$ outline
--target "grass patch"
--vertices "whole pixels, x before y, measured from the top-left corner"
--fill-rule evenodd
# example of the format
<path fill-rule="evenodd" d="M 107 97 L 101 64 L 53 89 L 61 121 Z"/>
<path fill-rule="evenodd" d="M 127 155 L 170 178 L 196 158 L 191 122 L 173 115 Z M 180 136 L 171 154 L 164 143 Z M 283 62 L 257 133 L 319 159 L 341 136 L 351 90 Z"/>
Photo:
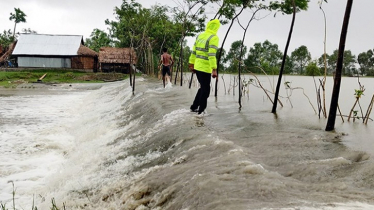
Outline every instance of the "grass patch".
<path fill-rule="evenodd" d="M 14 184 L 14 182 L 12 181 L 9 182 L 12 183 L 13 188 L 12 195 L 12 208 L 10 208 L 6 207 L 6 204 L 3 204 L 0 200 L 0 210 L 16 210 L 15 203 L 15 196 L 16 192 Z M 56 204 L 56 202 L 54 198 L 53 197 L 51 201 L 52 203 L 50 209 L 53 210 L 66 210 L 66 207 L 64 202 L 63 205 L 60 209 Z M 33 201 L 31 209 L 34 210 L 38 210 L 38 209 L 34 204 L 34 198 Z"/>
<path fill-rule="evenodd" d="M 54 84 L 63 83 L 98 83 L 103 82 L 123 80 L 129 77 L 127 74 L 117 73 L 89 73 L 77 71 L 67 70 L 38 69 L 33 70 L 28 70 L 14 71 L 10 72 L 0 71 L 0 86 L 7 87 L 16 87 L 20 84 L 27 83 L 32 83 L 37 82 L 45 73 L 46 75 L 41 82 L 45 83 L 50 83 Z"/>

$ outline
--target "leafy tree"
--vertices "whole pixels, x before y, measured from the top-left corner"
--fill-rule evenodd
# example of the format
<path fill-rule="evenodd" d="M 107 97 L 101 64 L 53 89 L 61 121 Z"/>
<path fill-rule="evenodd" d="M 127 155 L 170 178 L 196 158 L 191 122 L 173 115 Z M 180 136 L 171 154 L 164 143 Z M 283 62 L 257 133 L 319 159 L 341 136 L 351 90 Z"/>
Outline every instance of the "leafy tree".
<path fill-rule="evenodd" d="M 361 75 L 365 75 L 374 76 L 374 55 L 373 49 L 372 51 L 371 49 L 366 52 L 363 52 L 358 55 L 357 60 L 358 64 L 360 65 L 360 69 Z"/>
<path fill-rule="evenodd" d="M 241 75 L 243 64 L 243 58 L 246 53 L 246 47 L 244 46 L 244 42 L 248 28 L 251 22 L 255 19 L 256 15 L 257 12 L 263 9 L 262 7 L 258 7 L 252 12 L 252 16 L 251 17 L 247 23 L 246 27 L 242 25 L 238 19 L 238 22 L 239 24 L 243 30 L 243 35 L 241 43 L 241 48 L 239 58 L 238 79 L 239 83 L 238 87 L 239 91 L 239 99 L 238 101 L 239 105 L 239 109 L 242 107 L 241 102 L 243 88 L 242 90 L 242 82 Z"/>
<path fill-rule="evenodd" d="M 219 66 L 218 68 L 224 71 L 225 71 L 225 66 L 223 65 L 227 63 L 224 61 L 228 61 L 224 58 L 226 58 L 226 54 L 227 54 L 226 50 L 223 48 L 219 48 L 216 54 L 216 58 L 218 62 L 218 57 L 221 56 L 221 58 L 223 61 L 224 62 L 219 62 Z"/>
<path fill-rule="evenodd" d="M 187 44 L 186 40 L 184 43 L 183 41 L 183 55 L 190 55 L 192 50 L 191 49 Z M 174 61 L 179 60 L 179 57 L 180 53 L 178 49 L 174 49 L 176 50 L 173 52 L 171 52 L 171 56 L 173 57 Z M 188 66 L 189 60 L 189 56 L 183 56 L 182 62 L 183 60 L 183 66 Z M 175 74 L 176 69 L 176 65 L 175 67 L 174 65 L 172 70 Z M 158 54 L 157 58 L 158 60 L 160 56 Z"/>
<path fill-rule="evenodd" d="M 98 52 L 101 47 L 112 46 L 112 41 L 109 34 L 97 28 L 93 30 L 90 36 L 90 38 L 86 38 L 85 43 L 86 46 L 95 51 Z"/>
<path fill-rule="evenodd" d="M 355 72 L 356 56 L 352 54 L 350 50 L 345 50 L 343 56 L 344 59 L 343 64 L 343 75 L 350 75 Z M 326 55 L 327 63 L 327 73 L 330 74 L 334 73 L 336 70 L 337 66 L 338 54 L 338 50 L 334 50 L 332 55 L 327 55 L 329 54 Z M 318 60 L 318 66 L 320 69 L 324 71 L 324 54 L 322 54 Z M 361 59 L 365 58 L 364 57 L 363 58 L 361 54 Z"/>
<path fill-rule="evenodd" d="M 320 68 L 318 67 L 316 62 L 314 60 L 313 62 L 309 62 L 305 69 L 306 69 L 306 75 L 311 76 L 320 76 L 321 74 Z"/>
<path fill-rule="evenodd" d="M 328 55 L 328 54 L 326 55 L 327 63 L 328 67 L 327 65 L 328 72 L 334 73 L 336 70 L 338 55 L 338 50 L 336 50 L 332 53 L 334 54 Z"/>
<path fill-rule="evenodd" d="M 278 49 L 278 45 L 277 44 L 273 44 L 269 41 L 267 40 L 262 43 L 255 43 L 253 47 L 250 48 L 249 53 L 245 61 L 246 66 L 250 67 L 254 67 L 256 66 L 260 67 L 264 69 L 266 73 L 270 74 L 274 74 L 275 72 L 279 72 L 279 70 L 275 70 L 275 69 L 280 67 L 280 61 L 282 58 L 282 52 Z M 261 73 L 261 70 L 257 68 L 250 68 L 256 73 Z"/>
<path fill-rule="evenodd" d="M 26 22 L 26 15 L 23 11 L 18 8 L 14 8 L 15 12 L 16 13 L 10 13 L 10 17 L 9 20 L 13 21 L 13 19 L 15 24 L 14 27 L 13 36 L 13 40 L 14 40 L 16 28 L 16 25 L 21 22 Z"/>
<path fill-rule="evenodd" d="M 174 21 L 177 25 L 177 29 L 181 34 L 179 41 L 179 58 L 177 61 L 177 71 L 174 79 L 176 84 L 179 69 L 181 73 L 180 83 L 181 87 L 183 83 L 183 76 L 182 72 L 183 70 L 184 62 L 181 62 L 185 56 L 183 49 L 183 45 L 186 36 L 191 36 L 198 32 L 203 31 L 205 27 L 204 23 L 206 18 L 205 11 L 205 6 L 208 2 L 204 0 L 184 0 L 184 1 L 186 7 L 179 7 L 173 8 L 174 17 Z M 198 7 L 197 11 L 193 11 L 194 7 Z M 191 81 L 192 83 L 192 76 Z"/>
<path fill-rule="evenodd" d="M 272 109 L 272 113 L 276 113 L 277 103 L 278 101 L 279 91 L 282 79 L 282 76 L 284 69 L 286 61 L 288 48 L 289 46 L 292 35 L 295 20 L 296 14 L 297 11 L 302 10 L 306 10 L 308 6 L 308 0 L 284 0 L 284 1 L 272 3 L 270 7 L 274 9 L 275 10 L 280 9 L 278 10 L 284 14 L 293 14 L 290 28 L 289 33 L 286 44 L 285 50 L 283 56 L 281 67 L 275 92 L 274 101 Z"/>
<path fill-rule="evenodd" d="M 300 75 L 304 74 L 305 65 L 306 66 L 307 66 L 311 59 L 311 55 L 306 46 L 303 45 L 298 48 L 294 50 L 291 54 L 291 58 L 294 63 L 294 66 L 297 70 Z"/>
<path fill-rule="evenodd" d="M 238 1 L 234 0 L 232 3 L 230 0 L 225 1 L 227 2 L 224 1 L 221 7 L 215 17 L 219 14 L 219 19 L 222 15 L 230 18 L 227 19 L 231 19 L 231 22 L 229 27 L 223 40 L 221 47 L 222 50 L 223 48 L 229 33 L 230 32 L 234 22 L 236 21 L 239 16 L 247 6 L 248 2 L 250 1 Z M 221 60 L 223 51 L 219 51 L 217 59 L 217 76 L 215 84 L 215 95 L 217 98 L 218 88 L 218 79 L 220 67 L 224 65 L 221 65 Z M 242 7 L 241 8 L 239 12 L 235 12 L 235 8 L 240 5 Z M 222 20 L 221 21 L 222 23 L 226 23 L 226 21 Z"/>
<path fill-rule="evenodd" d="M 281 0 L 279 1 L 272 1 L 270 4 L 270 9 L 280 12 L 283 14 L 288 14 L 286 15 L 293 14 L 293 0 Z M 308 6 L 309 0 L 294 0 L 296 12 L 300 12 L 302 10 L 307 10 Z M 327 2 L 326 0 L 323 1 Z"/>
<path fill-rule="evenodd" d="M 317 66 L 321 69 L 320 70 L 324 72 L 325 70 L 325 62 L 324 64 L 325 55 L 323 54 L 318 58 L 317 62 Z M 326 64 L 327 72 L 325 73 L 329 74 L 333 74 L 332 73 L 334 70 L 328 62 L 329 55 L 327 53 L 326 56 Z M 337 65 L 335 64 L 337 63 L 333 64 L 331 65 Z"/>
<path fill-rule="evenodd" d="M 291 57 L 287 55 L 286 58 L 284 69 L 284 73 L 287 74 L 291 74 L 293 71 L 295 67 L 294 68 L 294 63 Z"/>
<path fill-rule="evenodd" d="M 12 33 L 10 29 L 8 31 L 4 30 L 3 33 L 0 33 L 0 45 L 3 49 L 7 49 L 10 44 L 12 43 L 14 38 Z"/>
<path fill-rule="evenodd" d="M 192 51 L 190 47 L 188 45 L 187 47 L 186 41 L 183 48 L 183 54 L 186 55 L 190 55 Z M 189 62 L 189 56 L 184 56 L 183 59 L 183 64 L 184 66 L 188 66 Z"/>
<path fill-rule="evenodd" d="M 345 75 L 351 75 L 354 73 L 355 67 L 356 59 L 355 55 L 352 54 L 350 50 L 345 50 L 343 56 L 343 65 L 342 74 Z M 334 50 L 333 54 L 331 55 L 327 55 L 327 58 L 328 70 L 333 72 L 336 70 L 337 66 L 338 54 L 338 50 Z"/>
<path fill-rule="evenodd" d="M 223 63 L 228 63 L 228 66 L 226 70 L 229 72 L 237 72 L 239 66 L 239 62 L 241 51 L 242 41 L 240 40 L 236 40 L 238 41 L 234 41 L 231 45 L 231 47 L 227 54 L 227 55 L 223 61 L 225 62 Z M 243 53 L 244 55 L 247 51 L 247 47 L 245 45 L 243 49 Z"/>
<path fill-rule="evenodd" d="M 215 19 L 218 15 L 218 17 L 221 21 L 221 23 L 225 24 L 231 20 L 231 23 L 227 31 L 222 43 L 221 48 L 223 48 L 227 37 L 230 31 L 233 24 L 237 19 L 244 9 L 249 8 L 253 10 L 251 11 L 254 11 L 252 18 L 250 19 L 246 28 L 242 27 L 245 31 L 244 34 L 243 39 L 245 38 L 245 34 L 247 30 L 249 24 L 254 18 L 255 20 L 254 14 L 261 9 L 265 9 L 269 10 L 268 6 L 263 4 L 264 0 L 224 0 L 217 14 L 216 13 Z M 215 96 L 217 96 L 218 84 L 218 77 L 216 78 L 215 91 Z M 217 74 L 219 74 L 219 69 L 221 58 L 219 55 L 217 60 L 218 62 Z M 218 2 L 220 1 L 214 0 L 210 0 L 210 2 Z M 235 12 L 239 8 L 240 8 L 239 12 Z M 221 17 L 223 16 L 224 18 Z"/>
<path fill-rule="evenodd" d="M 349 50 L 347 50 L 345 51 L 344 52 L 343 69 L 343 73 L 344 71 L 345 75 L 351 75 L 356 72 L 356 66 L 355 68 L 356 60 L 356 56 L 352 54 L 353 53 Z"/>
<path fill-rule="evenodd" d="M 124 0 L 121 6 L 115 8 L 116 20 L 112 21 L 106 20 L 106 23 L 109 27 L 110 33 L 116 47 L 127 47 L 134 46 L 138 56 L 138 63 L 145 73 L 153 74 L 155 69 L 153 58 L 159 54 L 161 50 L 161 46 L 165 46 L 170 49 L 177 48 L 181 35 L 180 31 L 177 30 L 178 24 L 175 23 L 167 16 L 168 8 L 164 6 L 154 5 L 151 9 L 143 8 L 142 5 L 132 0 L 129 2 Z"/>

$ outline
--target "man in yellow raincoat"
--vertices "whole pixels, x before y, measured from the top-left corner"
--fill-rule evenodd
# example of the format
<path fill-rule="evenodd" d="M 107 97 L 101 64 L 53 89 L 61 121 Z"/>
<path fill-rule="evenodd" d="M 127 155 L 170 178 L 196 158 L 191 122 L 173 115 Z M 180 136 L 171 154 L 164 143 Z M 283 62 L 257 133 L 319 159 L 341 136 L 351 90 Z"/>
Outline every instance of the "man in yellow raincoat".
<path fill-rule="evenodd" d="M 196 40 L 192 49 L 192 52 L 189 58 L 189 69 L 194 73 L 196 73 L 197 78 L 200 84 L 200 87 L 190 108 L 194 112 L 198 112 L 199 115 L 204 112 L 207 106 L 207 100 L 210 94 L 210 90 L 211 76 L 216 79 L 217 75 L 217 66 L 216 53 L 218 49 L 219 39 L 217 35 L 217 32 L 220 26 L 220 23 L 218 19 L 213 19 L 207 23 L 206 30 L 202 33 L 197 36 Z"/>

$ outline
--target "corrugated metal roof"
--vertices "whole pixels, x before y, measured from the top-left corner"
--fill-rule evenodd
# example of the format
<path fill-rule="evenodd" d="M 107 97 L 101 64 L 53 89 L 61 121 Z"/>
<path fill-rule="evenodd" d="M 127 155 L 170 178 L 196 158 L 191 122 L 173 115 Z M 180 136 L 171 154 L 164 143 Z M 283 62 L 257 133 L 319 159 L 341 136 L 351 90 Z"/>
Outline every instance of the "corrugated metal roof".
<path fill-rule="evenodd" d="M 69 56 L 73 56 L 77 55 L 79 48 L 83 38 L 81 35 L 57 35 L 35 34 L 21 34 L 19 38 L 16 46 L 12 54 L 15 55 L 46 55 Z"/>

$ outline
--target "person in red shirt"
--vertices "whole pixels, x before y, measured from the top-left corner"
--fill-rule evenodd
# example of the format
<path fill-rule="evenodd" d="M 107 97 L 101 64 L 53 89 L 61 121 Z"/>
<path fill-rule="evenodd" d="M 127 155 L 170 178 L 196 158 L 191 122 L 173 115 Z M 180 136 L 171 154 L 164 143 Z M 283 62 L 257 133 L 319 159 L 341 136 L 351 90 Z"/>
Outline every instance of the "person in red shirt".
<path fill-rule="evenodd" d="M 174 62 L 170 54 L 168 54 L 167 48 L 164 48 L 162 49 L 163 53 L 161 56 L 159 67 L 161 67 L 162 64 L 162 78 L 164 87 L 165 89 L 165 79 L 167 79 L 169 83 L 170 81 L 170 74 L 171 76 L 170 70 L 171 66 L 175 63 Z"/>

